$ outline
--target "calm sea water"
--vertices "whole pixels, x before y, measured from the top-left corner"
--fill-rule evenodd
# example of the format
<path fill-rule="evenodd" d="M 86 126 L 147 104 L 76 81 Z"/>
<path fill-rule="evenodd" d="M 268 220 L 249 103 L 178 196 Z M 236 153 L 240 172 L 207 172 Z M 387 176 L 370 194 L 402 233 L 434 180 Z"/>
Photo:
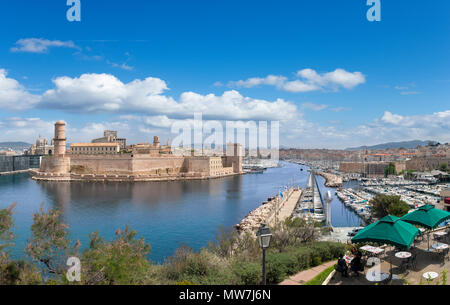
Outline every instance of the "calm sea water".
<path fill-rule="evenodd" d="M 170 256 L 181 243 L 186 244 L 197 250 L 207 245 L 208 241 L 214 240 L 220 226 L 232 227 L 269 197 L 276 195 L 282 187 L 293 184 L 305 187 L 309 173 L 306 167 L 284 162 L 283 167 L 270 169 L 262 174 L 253 174 L 201 181 L 186 181 L 147 183 L 69 183 L 35 182 L 26 174 L 0 177 L 0 208 L 6 208 L 13 202 L 17 203 L 14 213 L 16 241 L 11 251 L 15 257 L 21 257 L 30 233 L 33 213 L 38 211 L 42 202 L 46 208 L 57 208 L 61 210 L 64 223 L 69 225 L 72 240 L 80 239 L 82 245 L 88 245 L 88 234 L 95 231 L 108 240 L 114 238 L 114 231 L 119 228 L 123 228 L 128 224 L 150 243 L 152 247 L 151 260 L 161 263 L 165 257 Z M 343 206 L 336 197 L 332 203 L 332 225 L 337 226 L 358 226 L 360 222 L 359 217 Z M 334 196 L 335 189 L 323 187 L 324 178 L 317 177 L 322 192 L 329 189 Z"/>

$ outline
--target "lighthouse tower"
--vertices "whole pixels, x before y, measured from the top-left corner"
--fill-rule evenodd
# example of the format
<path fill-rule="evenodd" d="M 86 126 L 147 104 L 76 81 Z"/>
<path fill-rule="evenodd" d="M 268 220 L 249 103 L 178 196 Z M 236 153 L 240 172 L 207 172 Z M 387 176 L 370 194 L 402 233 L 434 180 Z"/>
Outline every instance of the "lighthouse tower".
<path fill-rule="evenodd" d="M 54 144 L 55 156 L 62 157 L 66 154 L 66 142 L 65 127 L 66 125 L 64 121 L 57 121 L 55 125 L 55 131 Z"/>

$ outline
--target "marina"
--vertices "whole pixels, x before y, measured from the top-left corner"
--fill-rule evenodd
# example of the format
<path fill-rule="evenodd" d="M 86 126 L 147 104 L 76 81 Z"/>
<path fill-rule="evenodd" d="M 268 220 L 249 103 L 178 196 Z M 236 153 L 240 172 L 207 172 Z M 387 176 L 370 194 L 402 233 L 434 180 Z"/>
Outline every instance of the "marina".
<path fill-rule="evenodd" d="M 321 223 L 327 220 L 326 214 L 324 212 L 324 206 L 320 192 L 317 183 L 314 172 L 312 170 L 309 176 L 308 182 L 293 212 L 292 218 L 300 218 L 308 220 L 311 219 L 316 222 L 320 222 Z"/>

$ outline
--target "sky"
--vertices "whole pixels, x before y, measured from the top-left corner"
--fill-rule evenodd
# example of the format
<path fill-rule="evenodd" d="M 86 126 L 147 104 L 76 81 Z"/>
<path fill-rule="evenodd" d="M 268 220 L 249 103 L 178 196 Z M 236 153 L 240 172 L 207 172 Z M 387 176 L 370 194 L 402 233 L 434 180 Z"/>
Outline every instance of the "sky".
<path fill-rule="evenodd" d="M 177 135 L 170 131 L 175 122 L 191 122 L 195 113 L 201 113 L 204 120 L 235 121 L 280 121 L 280 146 L 304 148 L 342 148 L 395 141 L 430 140 L 449 142 L 450 118 L 450 2 L 446 0 L 423 1 L 413 0 L 381 1 L 381 20 L 370 22 L 367 18 L 367 0 L 329 1 L 204 0 L 160 1 L 81 0 L 81 21 L 68 22 L 66 0 L 28 1 L 2 0 L 0 7 L 0 141 L 19 141 L 34 142 L 39 135 L 53 138 L 53 124 L 60 119 L 66 121 L 68 142 L 86 142 L 103 135 L 104 128 L 116 130 L 131 143 L 152 141 L 154 135 L 159 135 L 163 142 Z"/>

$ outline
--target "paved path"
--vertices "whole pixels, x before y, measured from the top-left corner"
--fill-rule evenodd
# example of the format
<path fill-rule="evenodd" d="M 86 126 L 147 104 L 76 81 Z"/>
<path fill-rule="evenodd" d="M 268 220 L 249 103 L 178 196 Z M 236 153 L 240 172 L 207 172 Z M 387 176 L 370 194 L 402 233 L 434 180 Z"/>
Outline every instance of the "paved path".
<path fill-rule="evenodd" d="M 278 221 L 283 221 L 290 216 L 291 216 L 294 209 L 301 195 L 302 191 L 303 190 L 294 190 L 290 197 L 288 198 L 280 208 L 279 213 L 278 211 Z M 277 216 L 275 215 L 274 215 L 269 219 L 268 224 L 274 224 L 276 221 Z"/>
<path fill-rule="evenodd" d="M 290 277 L 279 284 L 280 285 L 302 285 L 306 282 L 312 279 L 326 269 L 332 266 L 337 262 L 335 261 L 331 261 L 307 270 L 302 271 Z"/>

